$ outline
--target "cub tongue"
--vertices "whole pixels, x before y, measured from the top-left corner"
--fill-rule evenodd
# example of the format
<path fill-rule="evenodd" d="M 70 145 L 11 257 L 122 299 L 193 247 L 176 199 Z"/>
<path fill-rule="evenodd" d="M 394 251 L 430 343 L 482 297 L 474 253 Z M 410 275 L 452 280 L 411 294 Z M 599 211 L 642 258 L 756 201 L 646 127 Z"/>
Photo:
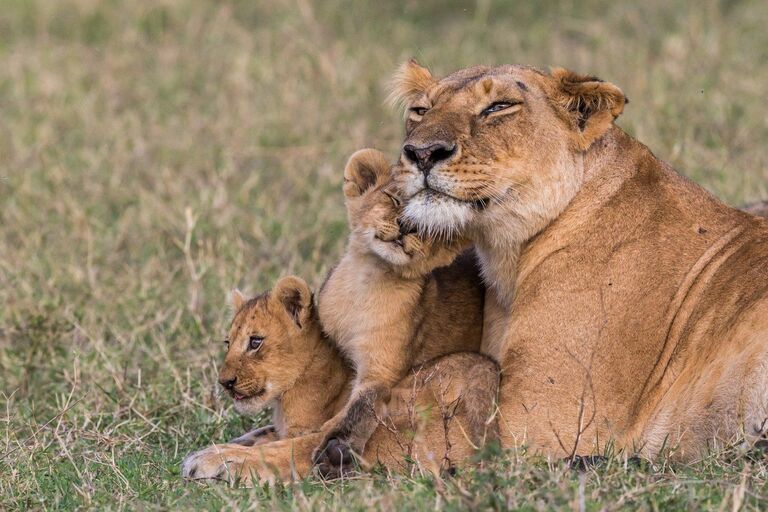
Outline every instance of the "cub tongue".
<path fill-rule="evenodd" d="M 234 394 L 233 392 L 233 398 L 236 400 L 240 400 L 244 398 L 244 395 L 240 394 L 235 392 Z"/>

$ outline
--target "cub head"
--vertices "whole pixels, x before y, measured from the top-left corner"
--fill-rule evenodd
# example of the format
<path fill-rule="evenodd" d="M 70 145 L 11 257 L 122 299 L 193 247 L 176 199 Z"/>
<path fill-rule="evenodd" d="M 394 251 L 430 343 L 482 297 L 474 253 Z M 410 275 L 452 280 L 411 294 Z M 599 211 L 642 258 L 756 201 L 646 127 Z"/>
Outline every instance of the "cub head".
<path fill-rule="evenodd" d="M 219 375 L 219 383 L 233 396 L 235 408 L 239 414 L 254 415 L 292 387 L 307 365 L 315 344 L 320 338 L 320 327 L 314 311 L 312 294 L 306 282 L 297 277 L 289 276 L 280 279 L 271 291 L 247 300 L 238 290 L 233 290 L 231 298 L 235 313 L 226 342 L 227 353 Z"/>
<path fill-rule="evenodd" d="M 404 217 L 423 231 L 437 233 L 455 233 L 494 217 L 496 213 L 510 213 L 519 218 L 540 218 L 547 222 L 559 214 L 580 188 L 583 176 L 582 154 L 610 129 L 615 118 L 622 113 L 626 99 L 620 88 L 596 78 L 556 68 L 548 74 L 529 67 L 518 66 L 476 67 L 461 70 L 441 79 L 434 78 L 428 70 L 412 60 L 403 65 L 392 81 L 392 99 L 406 108 L 406 134 L 399 163 L 392 171 L 405 200 Z"/>
<path fill-rule="evenodd" d="M 465 245 L 459 240 L 439 240 L 434 237 L 422 236 L 414 231 L 405 230 L 397 220 L 403 208 L 401 201 L 391 179 L 390 166 L 382 152 L 374 149 L 364 149 L 356 152 L 349 159 L 344 172 L 344 191 L 350 229 L 350 244 L 357 250 L 374 255 L 397 272 L 407 277 L 415 277 L 426 274 L 435 268 L 449 264 Z"/>

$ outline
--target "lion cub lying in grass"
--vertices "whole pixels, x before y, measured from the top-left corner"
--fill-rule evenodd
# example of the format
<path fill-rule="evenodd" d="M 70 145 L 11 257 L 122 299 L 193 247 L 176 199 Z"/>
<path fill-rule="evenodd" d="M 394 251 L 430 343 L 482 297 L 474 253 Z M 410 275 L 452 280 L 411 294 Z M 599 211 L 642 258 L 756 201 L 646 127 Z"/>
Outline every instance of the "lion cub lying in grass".
<path fill-rule="evenodd" d="M 321 289 L 319 297 L 319 311 L 322 326 L 354 366 L 356 375 L 351 397 L 345 408 L 323 427 L 323 440 L 312 459 L 321 466 L 350 465 L 352 452 L 361 454 L 384 412 L 392 388 L 406 376 L 411 368 L 442 355 L 465 351 L 479 351 L 482 332 L 484 291 L 472 251 L 460 255 L 464 243 L 430 240 L 413 233 L 402 233 L 397 221 L 401 204 L 392 190 L 388 163 L 381 152 L 367 148 L 352 155 L 344 171 L 344 190 L 351 234 L 346 252 Z M 472 432 L 471 437 L 481 436 L 480 432 Z"/>
<path fill-rule="evenodd" d="M 295 437 L 316 431 L 346 403 L 349 394 L 352 371 L 342 360 L 335 345 L 323 335 L 313 302 L 313 295 L 308 285 L 300 278 L 289 276 L 280 279 L 270 291 L 248 300 L 237 290 L 233 291 L 232 302 L 236 312 L 230 328 L 227 354 L 219 375 L 219 382 L 232 395 L 236 412 L 250 416 L 256 415 L 267 406 L 271 406 L 273 414 L 273 425 L 253 431 L 231 442 L 246 446 L 279 438 Z M 275 435 L 268 435 L 271 427 Z"/>
<path fill-rule="evenodd" d="M 237 291 L 232 295 L 236 313 L 230 329 L 227 354 L 220 372 L 220 383 L 233 397 L 236 410 L 242 414 L 256 414 L 269 405 L 273 408 L 274 429 L 259 429 L 230 443 L 214 445 L 188 456 L 182 464 L 182 477 L 193 479 L 221 479 L 251 485 L 259 475 L 265 481 L 287 480 L 308 475 L 312 467 L 311 450 L 321 441 L 320 427 L 347 403 L 351 391 L 352 371 L 336 348 L 323 334 L 310 289 L 304 281 L 294 276 L 279 280 L 271 291 L 246 301 Z M 372 463 L 378 462 L 393 470 L 404 470 L 411 459 L 427 470 L 443 470 L 468 459 L 482 443 L 484 431 L 495 432 L 495 420 L 491 421 L 499 378 L 498 366 L 491 359 L 477 353 L 456 353 L 425 364 L 393 389 L 389 414 L 367 444 L 363 457 Z M 323 473 L 334 477 L 333 467 L 328 467 Z M 476 433 L 468 442 L 467 435 Z"/>

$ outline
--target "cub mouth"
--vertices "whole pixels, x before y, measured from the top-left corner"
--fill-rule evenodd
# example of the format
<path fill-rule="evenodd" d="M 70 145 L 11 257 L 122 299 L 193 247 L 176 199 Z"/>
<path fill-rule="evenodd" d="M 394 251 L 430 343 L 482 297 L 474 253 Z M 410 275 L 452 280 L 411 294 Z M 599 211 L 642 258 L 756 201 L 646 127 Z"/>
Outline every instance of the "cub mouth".
<path fill-rule="evenodd" d="M 265 393 L 265 389 L 261 389 L 250 395 L 246 395 L 233 390 L 231 393 L 232 397 L 235 401 L 239 401 L 248 399 L 261 397 Z"/>

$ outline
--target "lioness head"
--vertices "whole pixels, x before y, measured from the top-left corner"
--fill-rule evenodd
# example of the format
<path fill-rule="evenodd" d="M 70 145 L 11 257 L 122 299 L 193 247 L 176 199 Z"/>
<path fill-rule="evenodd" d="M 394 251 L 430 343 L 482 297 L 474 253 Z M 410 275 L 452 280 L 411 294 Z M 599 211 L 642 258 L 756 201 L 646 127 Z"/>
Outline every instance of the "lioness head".
<path fill-rule="evenodd" d="M 236 411 L 241 414 L 256 414 L 293 386 L 311 357 L 312 342 L 319 338 L 319 323 L 314 313 L 312 294 L 307 284 L 300 278 L 289 276 L 279 280 L 271 291 L 247 300 L 239 291 L 233 290 L 231 299 L 235 312 L 227 340 L 227 354 L 219 375 L 219 382 L 233 397 Z"/>
<path fill-rule="evenodd" d="M 523 66 L 475 67 L 462 70 L 438 80 L 425 68 L 411 60 L 403 65 L 393 81 L 393 99 L 407 107 L 406 134 L 399 165 L 393 170 L 406 201 L 404 218 L 426 232 L 452 233 L 505 213 L 533 224 L 545 224 L 562 211 L 581 185 L 583 173 L 580 156 L 609 129 L 624 107 L 627 99 L 619 88 L 602 80 L 557 68 L 548 74 Z M 506 219 L 504 225 L 515 225 Z"/>
<path fill-rule="evenodd" d="M 446 265 L 452 261 L 463 246 L 460 240 L 439 239 L 403 229 L 398 222 L 398 218 L 402 212 L 402 203 L 391 179 L 390 166 L 381 152 L 374 149 L 364 149 L 356 152 L 349 159 L 344 172 L 344 188 L 350 231 L 350 244 L 360 251 L 370 253 L 386 263 L 403 276 L 417 276 L 425 274 L 437 267 Z"/>

